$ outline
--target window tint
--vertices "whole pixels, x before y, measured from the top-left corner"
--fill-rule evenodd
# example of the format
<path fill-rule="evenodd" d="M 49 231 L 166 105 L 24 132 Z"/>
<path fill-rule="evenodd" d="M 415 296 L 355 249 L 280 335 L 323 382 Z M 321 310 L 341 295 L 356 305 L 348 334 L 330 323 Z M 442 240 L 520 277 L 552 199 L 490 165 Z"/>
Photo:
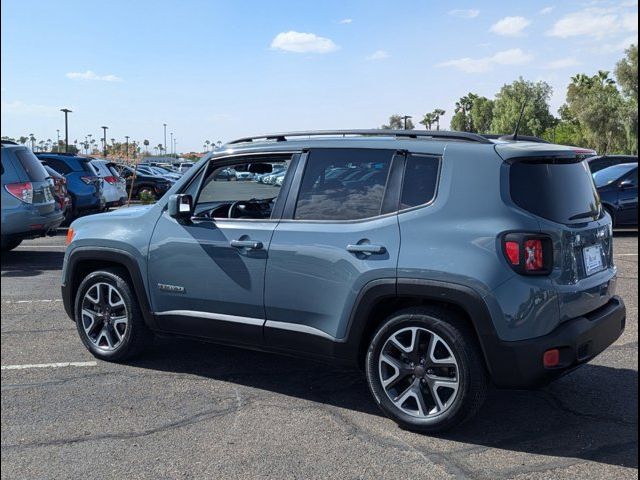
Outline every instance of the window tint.
<path fill-rule="evenodd" d="M 30 180 L 34 182 L 43 182 L 49 176 L 43 166 L 35 155 L 27 150 L 22 149 L 16 150 L 15 154 L 27 175 Z"/>
<path fill-rule="evenodd" d="M 196 215 L 204 215 L 215 218 L 264 219 L 270 218 L 273 207 L 278 196 L 290 163 L 290 157 L 286 156 L 286 160 L 282 157 L 268 161 L 249 164 L 245 163 L 217 168 L 208 172 L 198 196 L 195 211 Z"/>
<path fill-rule="evenodd" d="M 514 163 L 510 168 L 510 190 L 513 201 L 522 208 L 538 216 L 560 223 L 566 224 L 587 222 L 591 217 L 595 217 L 600 211 L 600 201 L 588 166 L 585 162 L 564 164 L 528 162 Z"/>
<path fill-rule="evenodd" d="M 306 220 L 355 220 L 373 217 L 380 214 L 389 169 L 394 152 L 386 150 L 356 149 L 320 149 L 322 150 L 311 150 L 303 176 L 294 216 L 295 219 Z"/>
<path fill-rule="evenodd" d="M 435 196 L 438 178 L 439 166 L 439 158 L 420 155 L 410 155 L 407 160 L 403 181 L 402 191 L 400 203 L 400 209 L 404 209 L 429 203 Z"/>
<path fill-rule="evenodd" d="M 73 170 L 63 161 L 56 159 L 46 158 L 42 160 L 48 165 L 59 173 L 64 175 L 69 173 Z"/>
<path fill-rule="evenodd" d="M 619 164 L 604 169 L 597 172 L 593 175 L 595 183 L 598 188 L 603 187 L 612 183 L 616 181 L 628 173 L 633 169 L 637 167 L 632 164 Z"/>
<path fill-rule="evenodd" d="M 638 172 L 637 167 L 626 180 L 630 180 L 634 186 L 637 186 L 638 184 Z"/>

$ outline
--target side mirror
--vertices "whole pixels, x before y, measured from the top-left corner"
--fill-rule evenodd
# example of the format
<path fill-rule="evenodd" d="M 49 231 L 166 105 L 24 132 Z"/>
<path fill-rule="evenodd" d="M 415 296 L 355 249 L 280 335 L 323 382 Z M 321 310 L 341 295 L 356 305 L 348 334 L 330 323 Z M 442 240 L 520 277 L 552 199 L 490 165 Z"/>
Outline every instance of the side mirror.
<path fill-rule="evenodd" d="M 191 195 L 185 194 L 174 194 L 169 197 L 168 206 L 168 214 L 173 218 L 178 219 L 190 219 L 193 213 L 193 200 Z"/>
<path fill-rule="evenodd" d="M 621 190 L 625 190 L 630 189 L 635 187 L 635 185 L 632 180 L 626 179 L 628 180 L 624 180 L 619 183 L 619 187 Z"/>

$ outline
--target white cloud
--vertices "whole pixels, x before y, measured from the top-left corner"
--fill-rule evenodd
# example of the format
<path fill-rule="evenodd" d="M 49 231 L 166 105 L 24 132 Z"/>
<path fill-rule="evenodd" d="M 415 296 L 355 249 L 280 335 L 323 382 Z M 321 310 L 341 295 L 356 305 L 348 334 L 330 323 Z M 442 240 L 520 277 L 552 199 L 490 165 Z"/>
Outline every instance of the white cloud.
<path fill-rule="evenodd" d="M 496 34 L 506 36 L 522 36 L 525 28 L 530 25 L 530 21 L 524 17 L 518 16 L 506 17 L 498 21 L 498 22 L 491 26 L 490 31 Z"/>
<path fill-rule="evenodd" d="M 554 6 L 549 6 L 540 10 L 539 13 L 542 15 L 546 15 L 552 12 L 555 8 Z"/>
<path fill-rule="evenodd" d="M 18 100 L 10 102 L 1 101 L 0 110 L 3 115 L 24 115 L 42 117 L 55 117 L 63 114 L 59 113 L 60 107 L 37 104 L 26 104 Z"/>
<path fill-rule="evenodd" d="M 638 41 L 637 35 L 632 35 L 620 41 L 609 43 L 597 43 L 599 44 L 590 50 L 593 52 L 599 54 L 607 54 L 618 53 L 622 52 L 628 48 L 633 44 L 637 45 Z"/>
<path fill-rule="evenodd" d="M 522 65 L 528 63 L 533 59 L 533 55 L 518 48 L 498 52 L 489 57 L 475 58 L 466 57 L 464 58 L 451 60 L 438 64 L 439 67 L 452 67 L 467 73 L 480 73 L 488 71 L 499 65 Z"/>
<path fill-rule="evenodd" d="M 469 19 L 478 17 L 480 13 L 480 11 L 476 9 L 456 9 L 448 11 L 448 14 L 455 17 Z"/>
<path fill-rule="evenodd" d="M 634 12 L 630 12 L 622 15 L 621 21 L 621 25 L 624 30 L 631 32 L 638 32 L 638 11 Z"/>
<path fill-rule="evenodd" d="M 271 48 L 298 53 L 317 53 L 322 54 L 331 52 L 340 48 L 330 39 L 318 36 L 312 33 L 305 33 L 292 31 L 278 33 L 271 43 Z"/>
<path fill-rule="evenodd" d="M 562 69 L 579 66 L 581 64 L 576 58 L 572 57 L 565 57 L 567 58 L 562 58 L 554 60 L 548 63 L 543 67 L 546 69 L 553 70 L 557 70 Z"/>
<path fill-rule="evenodd" d="M 588 8 L 581 11 L 568 14 L 557 21 L 547 33 L 548 35 L 562 38 L 566 38 L 580 36 L 588 36 L 597 38 L 601 38 L 618 33 L 620 27 L 623 22 L 618 15 L 609 9 L 595 8 Z"/>
<path fill-rule="evenodd" d="M 387 51 L 383 50 L 377 50 L 371 54 L 366 57 L 367 60 L 381 60 L 386 59 L 390 56 Z"/>
<path fill-rule="evenodd" d="M 118 82 L 122 81 L 122 78 L 112 74 L 104 75 L 99 75 L 89 69 L 85 72 L 70 72 L 66 74 L 66 77 L 73 80 L 78 80 L 89 81 L 87 80 L 95 81 Z"/>
<path fill-rule="evenodd" d="M 337 23 L 342 24 L 350 24 L 354 21 L 350 18 L 346 18 L 341 20 Z"/>

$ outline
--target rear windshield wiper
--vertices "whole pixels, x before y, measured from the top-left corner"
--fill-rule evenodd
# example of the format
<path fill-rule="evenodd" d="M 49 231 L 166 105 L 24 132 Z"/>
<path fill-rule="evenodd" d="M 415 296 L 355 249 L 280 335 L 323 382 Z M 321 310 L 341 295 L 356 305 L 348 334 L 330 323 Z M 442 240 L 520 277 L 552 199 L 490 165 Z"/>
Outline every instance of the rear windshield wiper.
<path fill-rule="evenodd" d="M 574 215 L 568 219 L 570 220 L 570 221 L 587 218 L 591 217 L 595 218 L 599 215 L 599 211 L 592 211 L 594 210 Z"/>

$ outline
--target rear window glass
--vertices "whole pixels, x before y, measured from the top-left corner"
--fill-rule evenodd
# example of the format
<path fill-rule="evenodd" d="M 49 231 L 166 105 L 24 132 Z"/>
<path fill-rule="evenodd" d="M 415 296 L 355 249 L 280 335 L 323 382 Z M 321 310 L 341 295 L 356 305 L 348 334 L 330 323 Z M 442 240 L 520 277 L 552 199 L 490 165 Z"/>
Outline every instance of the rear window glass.
<path fill-rule="evenodd" d="M 520 207 L 538 216 L 560 223 L 566 224 L 587 222 L 600 213 L 600 201 L 592 177 L 590 170 L 586 162 L 572 163 L 529 163 L 525 161 L 513 164 L 510 168 L 510 191 L 513 201 Z"/>
<path fill-rule="evenodd" d="M 601 170 L 593 174 L 594 180 L 597 187 L 603 187 L 612 183 L 619 179 L 637 167 L 637 165 L 629 164 L 621 164 L 613 166 Z"/>
<path fill-rule="evenodd" d="M 62 160 L 49 158 L 44 158 L 43 161 L 44 163 L 52 168 L 59 173 L 65 175 L 72 172 L 72 169 L 64 162 Z"/>
<path fill-rule="evenodd" d="M 435 196 L 439 169 L 439 158 L 413 154 L 408 157 L 404 174 L 400 207 L 401 210 L 425 204 L 431 202 Z"/>
<path fill-rule="evenodd" d="M 28 179 L 34 182 L 42 182 L 49 176 L 44 167 L 33 153 L 27 150 L 21 150 L 16 150 L 15 154 L 27 175 Z"/>
<path fill-rule="evenodd" d="M 294 218 L 301 220 L 354 220 L 374 217 L 380 215 L 388 173 L 394 152 L 386 150 L 326 149 L 311 151 L 303 177 Z"/>

